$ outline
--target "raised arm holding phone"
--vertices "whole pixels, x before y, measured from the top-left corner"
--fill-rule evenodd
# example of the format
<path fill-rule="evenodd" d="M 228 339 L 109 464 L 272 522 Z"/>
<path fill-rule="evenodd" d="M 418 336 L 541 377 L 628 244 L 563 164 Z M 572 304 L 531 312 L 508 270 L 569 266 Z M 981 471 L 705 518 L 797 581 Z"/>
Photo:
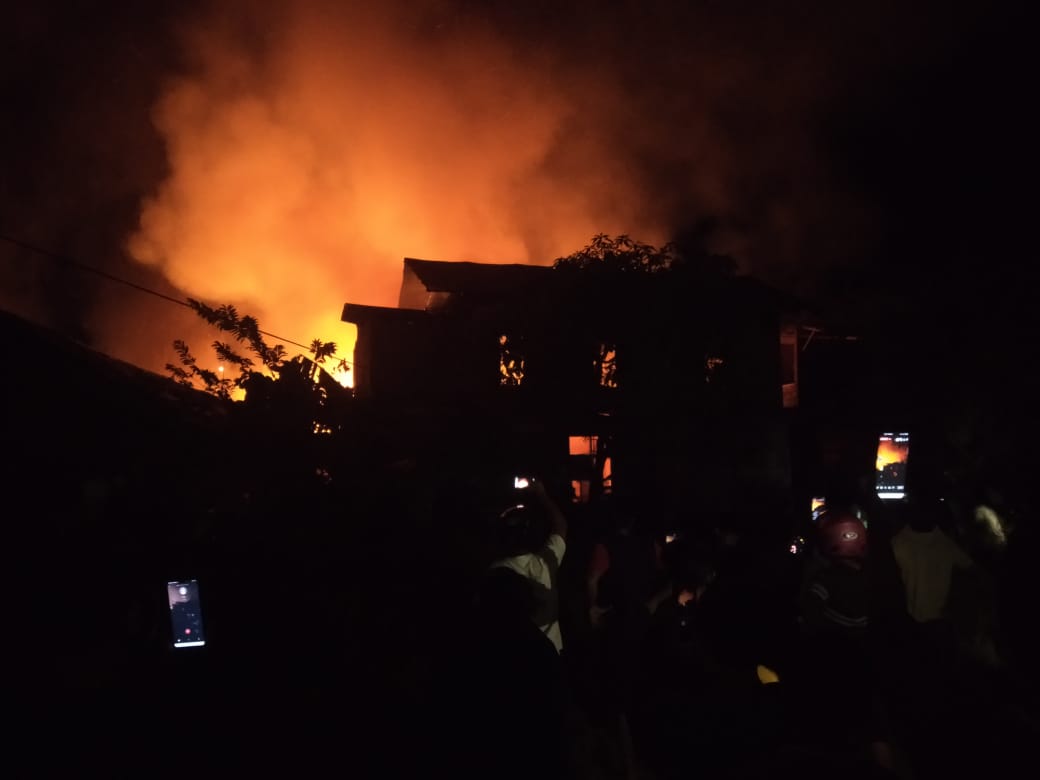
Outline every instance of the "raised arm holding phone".
<path fill-rule="evenodd" d="M 555 535 L 566 541 L 567 531 L 567 520 L 565 515 L 548 493 L 541 479 L 527 478 L 527 489 L 538 500 L 547 513 L 550 525 L 550 536 Z"/>
<path fill-rule="evenodd" d="M 562 650 L 562 638 L 558 621 L 559 610 L 558 572 L 566 551 L 567 518 L 549 494 L 542 480 L 529 477 L 515 477 L 513 483 L 518 492 L 520 500 L 499 515 L 500 532 L 506 543 L 503 549 L 504 554 L 492 567 L 507 567 L 524 576 L 532 585 L 537 605 L 534 622 L 552 642 L 558 652 Z M 548 536 L 544 535 L 548 524 Z"/>

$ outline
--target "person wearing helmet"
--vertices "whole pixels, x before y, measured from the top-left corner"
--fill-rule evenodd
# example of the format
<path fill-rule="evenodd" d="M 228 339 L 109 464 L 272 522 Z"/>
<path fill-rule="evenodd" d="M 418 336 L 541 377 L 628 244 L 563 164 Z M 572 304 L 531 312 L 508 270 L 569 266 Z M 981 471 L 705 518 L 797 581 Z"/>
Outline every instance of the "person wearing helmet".
<path fill-rule="evenodd" d="M 862 520 L 850 510 L 834 509 L 823 512 L 816 530 L 815 560 L 810 564 L 801 598 L 801 612 L 802 624 L 810 633 L 835 632 L 857 636 L 865 632 L 868 624 L 868 590 L 864 567 L 867 550 L 867 531 Z"/>
<path fill-rule="evenodd" d="M 846 750 L 869 757 L 874 766 L 891 771 L 896 761 L 896 751 L 891 739 L 886 706 L 878 691 L 876 668 L 867 644 L 870 584 L 866 564 L 868 552 L 867 528 L 858 514 L 849 507 L 827 509 L 820 517 L 816 528 L 814 558 L 809 564 L 800 598 L 800 617 L 805 643 L 803 657 L 797 674 L 807 714 L 829 707 L 834 717 L 822 724 L 817 736 L 829 749 Z M 835 691 L 841 691 L 841 699 L 835 700 Z"/>

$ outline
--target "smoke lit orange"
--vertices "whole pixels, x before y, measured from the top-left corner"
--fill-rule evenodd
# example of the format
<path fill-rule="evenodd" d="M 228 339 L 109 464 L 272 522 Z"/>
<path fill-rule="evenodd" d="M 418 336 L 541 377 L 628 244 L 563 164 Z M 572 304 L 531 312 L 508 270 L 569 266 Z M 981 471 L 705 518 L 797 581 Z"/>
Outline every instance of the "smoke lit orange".
<path fill-rule="evenodd" d="M 170 82 L 153 115 L 166 144 L 170 174 L 142 206 L 139 227 L 127 246 L 137 261 L 156 266 L 187 294 L 212 304 L 230 303 L 257 317 L 263 328 L 307 344 L 313 338 L 337 342 L 340 356 L 351 357 L 356 331 L 339 319 L 344 302 L 395 305 L 405 256 L 458 260 L 544 263 L 582 247 L 595 233 L 640 231 L 641 239 L 661 240 L 651 227 L 637 223 L 638 198 L 623 207 L 609 193 L 625 189 L 625 171 L 596 155 L 566 164 L 566 176 L 548 174 L 547 158 L 570 108 L 547 72 L 534 70 L 489 31 L 473 28 L 451 42 L 419 40 L 408 15 L 303 1 L 277 13 L 261 4 L 241 4 L 249 26 L 232 11 L 198 25 L 187 41 L 195 59 L 189 72 Z M 242 29 L 265 29 L 262 40 L 244 40 Z"/>

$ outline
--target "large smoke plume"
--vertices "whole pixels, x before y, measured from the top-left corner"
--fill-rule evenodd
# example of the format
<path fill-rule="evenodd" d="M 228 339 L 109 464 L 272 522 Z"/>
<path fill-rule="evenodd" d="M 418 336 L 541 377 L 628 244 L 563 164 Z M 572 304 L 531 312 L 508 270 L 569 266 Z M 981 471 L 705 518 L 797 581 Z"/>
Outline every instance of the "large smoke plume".
<path fill-rule="evenodd" d="M 401 4 L 374 12 L 367 3 L 300 2 L 270 6 L 227 3 L 188 30 L 185 40 L 192 53 L 189 72 L 169 84 L 154 114 L 167 148 L 171 174 L 143 207 L 139 230 L 129 245 L 136 259 L 159 266 L 174 284 L 208 300 L 239 300 L 275 330 L 344 341 L 347 333 L 337 319 L 344 300 L 393 306 L 400 280 L 402 256 L 543 264 L 583 246 L 595 232 L 628 233 L 651 243 L 667 240 L 688 221 L 721 220 L 715 237 L 749 263 L 753 240 L 770 241 L 773 258 L 786 260 L 799 251 L 796 209 L 806 205 L 805 191 L 825 183 L 813 164 L 804 103 L 820 94 L 821 78 L 803 56 L 764 90 L 763 61 L 785 58 L 781 44 L 727 58 L 711 33 L 742 30 L 706 16 L 704 35 L 685 17 L 682 37 L 667 34 L 669 20 L 645 14 L 618 14 L 608 26 L 592 5 L 547 31 L 536 29 L 549 7 L 525 15 L 442 3 Z M 757 29 L 740 31 L 752 41 L 769 40 Z"/>
<path fill-rule="evenodd" d="M 290 12 L 256 16 L 255 4 L 247 4 L 251 23 L 243 28 L 243 14 L 228 13 L 188 32 L 193 58 L 191 73 L 171 82 L 156 108 L 155 121 L 166 143 L 171 174 L 142 208 L 140 228 L 129 244 L 133 257 L 159 266 L 175 285 L 209 301 L 238 300 L 276 331 L 348 341 L 338 317 L 344 301 L 394 305 L 404 257 L 543 263 L 582 246 L 595 232 L 638 232 L 654 240 L 662 236 L 662 226 L 646 219 L 637 176 L 594 135 L 574 144 L 563 137 L 580 125 L 574 91 L 588 95 L 597 88 L 593 81 L 556 82 L 551 58 L 531 56 L 484 24 L 439 22 L 422 14 L 374 13 L 340 4 L 296 3 Z"/>
<path fill-rule="evenodd" d="M 759 275 L 840 263 L 867 247 L 875 214 L 845 178 L 833 125 L 840 131 L 841 100 L 948 45 L 926 14 L 912 19 L 873 3 L 833 10 L 826 4 L 774 10 L 708 2 L 588 2 L 429 0 L 389 3 L 244 0 L 168 1 L 161 17 L 128 7 L 104 24 L 109 48 L 78 40 L 81 58 L 54 68 L 61 83 L 73 83 L 78 69 L 94 73 L 96 84 L 62 125 L 65 154 L 79 154 L 92 199 L 120 171 L 119 207 L 132 203 L 136 213 L 121 235 L 125 251 L 171 290 L 212 303 L 234 303 L 285 339 L 331 339 L 348 348 L 354 334 L 338 319 L 343 302 L 395 305 L 403 257 L 545 264 L 586 244 L 595 233 L 623 233 L 656 244 L 691 233 Z M 166 315 L 150 299 L 130 304 L 98 290 L 81 315 L 98 344 L 112 353 L 161 371 L 173 338 L 187 336 L 201 353 L 201 330 L 185 332 L 184 315 Z M 94 261 L 105 235 L 82 237 L 88 222 L 78 213 L 68 248 Z M 149 113 L 166 169 L 152 164 L 135 110 Z M 93 50 L 103 51 L 106 67 L 83 67 Z M 41 216 L 54 200 L 41 194 L 33 206 Z M 70 195 L 68 212 L 83 205 Z M 47 23 L 66 18 L 55 10 Z M 56 37 L 54 51 L 69 47 Z"/>

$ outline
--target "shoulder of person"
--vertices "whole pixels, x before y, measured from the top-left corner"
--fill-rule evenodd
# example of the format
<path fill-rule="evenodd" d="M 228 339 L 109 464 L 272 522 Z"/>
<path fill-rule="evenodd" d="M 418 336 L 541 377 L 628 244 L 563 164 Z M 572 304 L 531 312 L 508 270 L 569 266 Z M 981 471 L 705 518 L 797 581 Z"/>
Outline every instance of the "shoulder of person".
<path fill-rule="evenodd" d="M 531 556 L 530 552 L 505 558 L 501 559 L 493 563 L 490 568 L 507 568 L 524 574 Z"/>
<path fill-rule="evenodd" d="M 555 533 L 551 533 L 546 541 L 544 548 L 551 552 L 556 558 L 558 563 L 561 563 L 567 547 L 564 537 Z"/>

